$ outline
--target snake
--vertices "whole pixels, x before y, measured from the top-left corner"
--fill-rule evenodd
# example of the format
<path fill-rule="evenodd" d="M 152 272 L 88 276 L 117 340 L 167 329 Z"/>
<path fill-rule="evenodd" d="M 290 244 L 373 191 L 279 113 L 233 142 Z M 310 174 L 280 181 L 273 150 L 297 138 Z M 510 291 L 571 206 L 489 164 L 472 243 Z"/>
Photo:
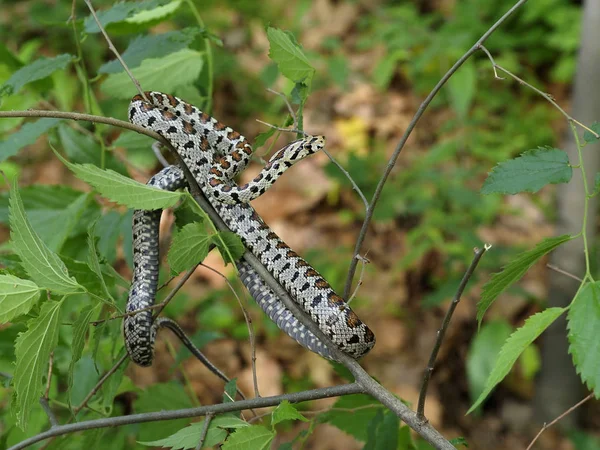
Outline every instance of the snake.
<path fill-rule="evenodd" d="M 274 233 L 256 212 L 249 202 L 261 195 L 292 165 L 323 148 L 325 144 L 325 137 L 307 135 L 288 144 L 274 154 L 255 178 L 248 183 L 238 186 L 233 179 L 249 164 L 253 149 L 244 136 L 188 103 L 170 94 L 151 91 L 134 96 L 128 110 L 130 122 L 158 133 L 172 145 L 197 182 L 202 192 L 231 231 L 238 235 L 248 250 L 253 253 L 300 307 L 332 341 L 338 349 L 356 360 L 367 354 L 375 344 L 374 334 L 344 300 L 316 270 Z M 162 210 L 135 210 L 133 216 L 133 248 L 134 262 L 132 282 L 128 297 L 123 325 L 125 347 L 132 361 L 141 366 L 151 366 L 154 354 L 154 342 L 159 328 L 166 327 L 171 329 L 198 358 L 203 357 L 175 323 L 165 318 L 154 320 L 150 307 L 154 305 L 157 289 L 159 266 L 159 227 Z M 235 262 L 241 280 L 258 305 L 279 328 L 305 348 L 331 360 L 336 360 L 330 349 L 298 320 L 257 273 L 252 266 L 243 260 Z M 184 170 L 176 164 L 165 168 L 150 179 L 147 184 L 156 188 L 173 191 L 187 187 Z"/>

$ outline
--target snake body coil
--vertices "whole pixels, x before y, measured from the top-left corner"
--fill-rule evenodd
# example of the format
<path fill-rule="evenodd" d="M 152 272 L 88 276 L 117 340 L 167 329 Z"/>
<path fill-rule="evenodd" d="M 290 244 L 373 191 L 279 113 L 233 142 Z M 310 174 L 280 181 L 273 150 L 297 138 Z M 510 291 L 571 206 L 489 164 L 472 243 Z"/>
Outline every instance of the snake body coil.
<path fill-rule="evenodd" d="M 245 245 L 261 262 L 319 327 L 343 351 L 355 359 L 364 356 L 375 344 L 375 336 L 319 273 L 272 232 L 247 202 L 261 195 L 291 165 L 323 147 L 324 137 L 310 137 L 295 141 L 276 152 L 258 176 L 248 184 L 237 186 L 230 180 L 248 165 L 252 149 L 244 137 L 188 104 L 172 96 L 156 92 L 146 92 L 149 103 L 138 95 L 132 99 L 129 109 L 130 121 L 159 133 L 173 145 L 198 183 L 204 194 L 229 228 L 241 237 Z M 154 302 L 159 267 L 158 252 L 158 227 L 161 211 L 135 211 L 133 224 L 134 242 L 134 276 L 127 306 L 128 312 L 150 307 Z M 237 263 L 241 279 L 259 305 L 279 327 L 303 346 L 329 359 L 334 359 L 326 347 L 297 320 L 249 265 L 242 261 Z M 152 311 L 144 311 L 125 318 L 123 326 L 127 351 L 135 363 L 146 366 L 152 363 L 155 334 L 160 324 L 152 323 Z M 186 186 L 183 170 L 171 165 L 152 178 L 148 183 L 162 189 L 173 190 Z"/>

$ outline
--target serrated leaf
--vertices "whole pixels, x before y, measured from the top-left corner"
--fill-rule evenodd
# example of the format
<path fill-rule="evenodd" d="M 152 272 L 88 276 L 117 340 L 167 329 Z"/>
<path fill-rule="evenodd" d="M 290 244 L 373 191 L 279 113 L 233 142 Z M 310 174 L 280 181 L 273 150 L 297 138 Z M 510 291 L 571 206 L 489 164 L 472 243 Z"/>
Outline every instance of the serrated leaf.
<path fill-rule="evenodd" d="M 262 450 L 269 449 L 272 441 L 276 434 L 263 426 L 255 425 L 249 427 L 238 429 L 233 433 L 229 437 L 222 446 L 222 450 L 246 450 L 250 449 L 257 450 Z"/>
<path fill-rule="evenodd" d="M 506 321 L 493 321 L 483 325 L 480 330 L 475 336 L 469 347 L 466 363 L 466 369 L 471 401 L 473 401 L 483 392 L 488 375 L 492 370 L 498 355 L 504 343 L 511 333 L 512 329 Z"/>
<path fill-rule="evenodd" d="M 57 345 L 61 302 L 47 301 L 42 306 L 38 317 L 29 321 L 27 331 L 18 335 L 15 345 L 16 365 L 13 380 L 17 407 L 16 414 L 18 426 L 23 430 L 27 427 L 29 415 L 33 407 L 38 401 L 44 389 L 43 378 L 47 375 L 48 365 L 50 354 Z"/>
<path fill-rule="evenodd" d="M 204 260 L 208 254 L 213 237 L 207 233 L 202 223 L 192 223 L 183 227 L 174 237 L 168 253 L 168 263 L 173 273 L 179 273 L 188 270 Z"/>
<path fill-rule="evenodd" d="M 68 63 L 72 60 L 73 56 L 69 54 L 64 54 L 51 58 L 42 57 L 14 72 L 10 78 L 4 83 L 0 89 L 0 96 L 14 94 L 18 92 L 22 87 L 31 82 L 43 79 L 49 76 L 56 71 L 64 69 Z"/>
<path fill-rule="evenodd" d="M 85 337 L 90 326 L 90 322 L 96 318 L 101 308 L 101 304 L 97 304 L 95 305 L 86 305 L 81 311 L 73 325 L 73 336 L 71 346 L 71 359 L 68 370 L 68 392 L 70 392 L 73 385 L 74 369 L 75 365 L 82 355 L 85 343 Z M 70 394 L 68 397 L 69 403 L 71 399 Z"/>
<path fill-rule="evenodd" d="M 287 33 L 279 29 L 269 27 L 267 30 L 267 37 L 270 43 L 269 57 L 277 64 L 281 73 L 287 78 L 294 82 L 303 82 L 309 86 L 316 69 L 311 65 L 301 48 L 291 33 Z"/>
<path fill-rule="evenodd" d="M 566 308 L 549 308 L 528 318 L 523 326 L 512 333 L 503 346 L 499 354 L 494 367 L 488 377 L 483 391 L 467 413 L 468 414 L 477 408 L 485 399 L 498 383 L 500 383 L 509 372 L 520 355 L 532 342 L 562 314 L 566 311 Z"/>
<path fill-rule="evenodd" d="M 12 275 L 0 275 L 0 323 L 6 323 L 19 316 L 28 313 L 39 298 L 40 292 L 40 288 L 34 282 L 18 278 Z"/>
<path fill-rule="evenodd" d="M 274 425 L 283 421 L 290 420 L 298 420 L 308 422 L 308 419 L 303 416 L 294 406 L 289 403 L 289 401 L 285 400 L 277 406 L 277 407 L 272 413 L 272 417 L 271 424 Z"/>
<path fill-rule="evenodd" d="M 166 92 L 170 92 L 180 86 L 193 83 L 199 76 L 203 66 L 202 53 L 188 49 L 184 49 L 161 58 L 145 59 L 140 66 L 130 70 L 142 86 L 147 86 L 153 90 Z M 134 95 L 136 91 L 129 76 L 124 72 L 109 75 L 100 88 L 108 95 L 118 98 L 128 99 Z"/>
<path fill-rule="evenodd" d="M 377 412 L 382 406 L 378 401 L 367 395 L 363 394 L 355 394 L 342 397 L 334 403 L 333 407 L 349 411 L 332 410 L 318 416 L 320 422 L 327 422 L 359 440 L 365 442 L 368 438 L 365 424 L 369 423 L 375 416 Z M 373 407 L 365 407 L 371 405 Z"/>
<path fill-rule="evenodd" d="M 584 133 L 584 140 L 588 143 L 592 143 L 598 140 L 593 134 L 586 130 Z M 600 123 L 598 122 L 594 122 L 590 127 L 595 133 L 600 134 Z"/>
<path fill-rule="evenodd" d="M 10 192 L 9 218 L 11 231 L 11 240 L 14 249 L 21 259 L 21 264 L 35 283 L 40 287 L 49 289 L 58 294 L 68 294 L 84 291 L 74 278 L 69 275 L 65 265 L 57 255 L 49 249 L 34 231 L 25 213 L 16 180 L 15 179 Z"/>
<path fill-rule="evenodd" d="M 180 31 L 173 31 L 157 35 L 153 34 L 145 36 L 138 36 L 129 44 L 127 48 L 121 55 L 123 59 L 130 68 L 134 68 L 139 66 L 143 60 L 147 59 L 163 57 L 188 47 L 194 40 L 200 31 L 198 28 L 187 28 Z M 99 73 L 117 73 L 123 71 L 123 68 L 118 60 L 115 59 L 102 65 L 98 70 Z"/>
<path fill-rule="evenodd" d="M 569 352 L 572 356 L 574 365 L 582 380 L 590 390 L 594 392 L 596 398 L 600 398 L 600 340 L 598 335 L 600 328 L 600 282 L 593 282 L 583 287 L 571 304 L 568 315 L 568 326 Z"/>
<path fill-rule="evenodd" d="M 546 239 L 541 242 L 533 249 L 521 254 L 513 261 L 503 268 L 501 272 L 492 275 L 491 280 L 484 286 L 480 301 L 477 306 L 477 319 L 480 325 L 486 311 L 501 293 L 510 286 L 521 278 L 529 269 L 529 268 L 543 256 L 553 250 L 560 245 L 573 238 L 569 235 L 562 235 L 562 236 Z"/>
<path fill-rule="evenodd" d="M 150 446 L 169 447 L 173 450 L 183 450 L 195 448 L 197 445 L 206 419 L 192 424 L 163 439 L 147 442 L 137 441 L 143 445 Z M 219 418 L 215 418 L 211 422 L 202 448 L 213 447 L 223 441 L 227 436 L 227 432 L 223 429 L 216 426 L 214 422 L 217 422 Z"/>
<path fill-rule="evenodd" d="M 193 406 L 188 394 L 182 386 L 174 382 L 151 385 L 139 394 L 137 399 L 134 403 L 134 409 L 136 413 L 141 413 L 162 410 L 168 410 L 188 408 Z M 149 441 L 173 434 L 184 427 L 189 423 L 189 419 L 180 419 L 176 420 L 154 423 L 140 424 L 137 435 L 138 439 Z"/>
<path fill-rule="evenodd" d="M 111 170 L 103 170 L 95 166 L 88 164 L 73 164 L 67 161 L 55 151 L 57 156 L 77 177 L 91 185 L 103 196 L 114 202 L 127 206 L 131 208 L 148 210 L 163 209 L 173 206 L 181 198 L 182 194 L 178 192 L 172 192 L 159 189 L 140 183 Z"/>
<path fill-rule="evenodd" d="M 39 137 L 58 124 L 63 119 L 49 118 L 42 118 L 36 121 L 24 124 L 19 130 L 7 136 L 0 144 L 0 162 L 18 153 L 20 149 L 35 142 Z"/>
<path fill-rule="evenodd" d="M 494 168 L 485 181 L 481 190 L 482 194 L 500 193 L 505 194 L 515 194 L 521 192 L 536 192 L 544 186 L 548 184 L 566 183 L 572 178 L 572 171 L 566 152 L 555 148 L 539 148 L 525 152 L 517 158 L 498 164 Z"/>
<path fill-rule="evenodd" d="M 232 232 L 225 231 L 221 231 L 211 237 L 213 241 L 218 248 L 224 261 L 227 263 L 238 260 L 244 253 L 246 249 L 239 236 Z"/>

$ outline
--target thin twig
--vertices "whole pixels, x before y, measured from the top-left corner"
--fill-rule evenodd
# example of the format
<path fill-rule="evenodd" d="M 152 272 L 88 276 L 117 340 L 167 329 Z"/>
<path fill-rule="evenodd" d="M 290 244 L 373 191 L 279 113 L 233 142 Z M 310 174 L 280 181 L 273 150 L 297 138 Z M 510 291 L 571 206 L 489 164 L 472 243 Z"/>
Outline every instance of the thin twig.
<path fill-rule="evenodd" d="M 361 263 L 361 271 L 359 277 L 359 279 L 357 283 L 354 291 L 350 297 L 345 303 L 350 304 L 357 294 L 363 282 L 363 277 L 366 265 L 370 263 L 370 260 L 360 255 L 357 255 L 357 257 Z"/>
<path fill-rule="evenodd" d="M 21 450 L 46 439 L 53 437 L 86 430 L 121 426 L 125 425 L 203 416 L 211 413 L 216 415 L 229 412 L 240 411 L 247 409 L 267 407 L 277 405 L 286 400 L 293 403 L 360 393 L 364 393 L 364 389 L 356 383 L 349 384 L 311 390 L 296 393 L 265 397 L 193 408 L 145 413 L 99 419 L 58 426 L 29 438 L 9 448 L 8 450 Z"/>
<path fill-rule="evenodd" d="M 413 130 L 418 122 L 433 99 L 448 80 L 460 67 L 468 58 L 472 56 L 497 28 L 503 23 L 519 8 L 527 2 L 527 0 L 519 0 L 493 25 L 484 33 L 481 37 L 446 73 L 440 80 L 423 102 L 422 102 L 396 147 L 375 190 L 370 204 L 366 211 L 366 215 L 357 239 L 349 269 L 343 294 L 343 298 L 347 298 L 351 290 L 354 277 L 357 265 L 356 255 L 358 255 L 366 236 L 373 214 L 376 204 L 379 199 L 384 186 L 400 154 Z"/>
<path fill-rule="evenodd" d="M 48 417 L 51 427 L 51 429 L 57 426 L 59 426 L 59 423 L 55 415 L 50 406 L 48 401 L 48 397 L 44 397 L 40 397 L 39 402 L 42 407 L 42 408 Z"/>
<path fill-rule="evenodd" d="M 504 79 L 497 75 L 497 69 L 503 72 L 521 84 L 529 88 L 541 96 L 555 107 L 568 121 L 576 124 L 585 130 L 589 132 L 596 138 L 600 138 L 600 135 L 568 114 L 564 109 L 560 107 L 553 97 L 530 84 L 508 70 L 497 64 L 495 62 L 490 52 L 480 43 L 479 48 L 484 51 L 490 60 L 491 63 L 494 70 L 495 78 Z"/>
<path fill-rule="evenodd" d="M 128 355 L 124 354 L 113 366 L 111 369 L 104 374 L 96 384 L 92 390 L 88 393 L 79 406 L 75 407 L 73 410 L 73 416 L 76 416 L 87 404 L 92 397 L 97 393 L 104 383 L 110 376 L 116 372 L 123 362 L 128 359 Z"/>
<path fill-rule="evenodd" d="M 280 127 L 263 121 L 259 119 L 254 119 L 258 122 L 269 127 L 279 131 L 296 133 L 305 136 L 309 136 L 309 134 L 303 130 L 302 130 L 295 128 L 290 128 Z"/>
<path fill-rule="evenodd" d="M 243 303 L 232 285 L 225 275 L 213 268 L 202 263 L 200 265 L 222 277 L 235 297 L 241 309 L 248 329 L 251 352 L 251 366 L 253 377 L 254 391 L 255 397 L 260 397 L 256 368 L 256 355 L 255 336 L 252 324 L 252 320 L 243 304 Z"/>
<path fill-rule="evenodd" d="M 203 427 L 201 431 L 198 443 L 195 449 L 197 450 L 201 450 L 203 446 L 207 436 L 209 427 L 211 422 L 214 415 L 213 413 L 208 413 L 205 417 Z"/>
<path fill-rule="evenodd" d="M 569 277 L 583 284 L 583 280 L 575 275 L 560 268 L 552 264 L 547 263 L 546 266 L 550 269 L 564 275 Z"/>
<path fill-rule="evenodd" d="M 167 167 L 171 165 L 167 161 L 162 154 L 161 149 L 161 144 L 160 142 L 156 142 L 152 144 L 152 149 L 157 159 L 165 169 Z"/>
<path fill-rule="evenodd" d="M 543 432 L 555 424 L 563 418 L 582 405 L 589 400 L 595 396 L 593 392 L 586 397 L 570 408 L 564 412 L 548 424 L 545 423 L 526 449 L 527 450 L 531 450 L 534 444 Z"/>
<path fill-rule="evenodd" d="M 93 17 L 96 22 L 99 29 L 103 35 L 110 49 L 115 55 L 124 69 L 127 74 L 130 78 L 137 90 L 147 103 L 148 100 L 137 79 L 133 75 L 112 42 L 98 18 L 90 0 L 84 0 L 90 11 Z"/>
<path fill-rule="evenodd" d="M 429 359 L 428 365 L 424 372 L 423 380 L 419 396 L 417 411 L 417 415 L 421 420 L 425 420 L 424 410 L 429 381 L 435 366 L 436 359 L 452 317 L 453 314 L 461 298 L 463 292 L 467 284 L 474 272 L 481 258 L 485 252 L 491 248 L 491 245 L 485 244 L 483 248 L 479 249 L 475 249 L 474 257 L 463 277 L 445 316 L 441 327 L 437 333 L 437 337 Z"/>
<path fill-rule="evenodd" d="M 363 202 L 365 207 L 365 211 L 369 208 L 369 204 L 365 196 L 361 190 L 351 176 L 347 170 L 345 170 L 343 166 L 324 148 L 321 150 L 326 154 L 333 164 L 337 166 L 339 170 L 343 173 L 350 182 L 353 188 L 358 194 Z"/>
<path fill-rule="evenodd" d="M 43 398 L 47 401 L 49 397 L 49 392 L 51 384 L 53 366 L 54 358 L 54 354 L 53 350 L 50 354 L 49 359 L 48 370 L 46 387 L 45 392 Z"/>

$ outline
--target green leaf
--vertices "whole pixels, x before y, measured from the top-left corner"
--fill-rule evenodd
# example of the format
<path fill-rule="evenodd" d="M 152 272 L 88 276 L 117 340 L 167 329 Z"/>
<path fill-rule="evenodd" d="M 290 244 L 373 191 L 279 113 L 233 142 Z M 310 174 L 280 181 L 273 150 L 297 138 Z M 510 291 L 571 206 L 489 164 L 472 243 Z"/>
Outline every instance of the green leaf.
<path fill-rule="evenodd" d="M 91 185 L 103 196 L 114 202 L 133 208 L 147 210 L 164 209 L 173 206 L 181 198 L 182 194 L 178 192 L 172 192 L 163 190 L 148 186 L 131 179 L 111 170 L 103 170 L 95 166 L 88 164 L 79 165 L 70 163 L 56 152 L 57 156 L 77 177 Z"/>
<path fill-rule="evenodd" d="M 138 67 L 145 59 L 158 58 L 174 53 L 189 46 L 200 32 L 200 28 L 186 28 L 180 31 L 173 31 L 161 34 L 152 34 L 145 36 L 138 36 L 129 44 L 127 48 L 121 55 L 123 59 L 130 68 Z M 117 73 L 123 71 L 123 68 L 118 60 L 115 59 L 102 65 L 98 70 L 99 73 Z"/>
<path fill-rule="evenodd" d="M 13 381 L 16 399 L 16 416 L 19 427 L 24 430 L 27 426 L 29 415 L 33 406 L 37 404 L 44 389 L 43 379 L 47 376 L 48 365 L 50 354 L 57 345 L 61 302 L 47 301 L 42 306 L 38 317 L 29 321 L 27 331 L 19 335 L 15 343 L 16 363 Z"/>
<path fill-rule="evenodd" d="M 448 81 L 448 85 L 450 96 L 450 102 L 452 107 L 463 121 L 467 116 L 473 101 L 475 91 L 477 82 L 476 71 L 474 64 L 470 61 L 466 61 L 460 68 Z"/>
<path fill-rule="evenodd" d="M 568 315 L 568 337 L 570 345 L 569 352 L 572 356 L 575 367 L 585 385 L 595 393 L 596 398 L 600 398 L 600 341 L 599 337 L 600 323 L 600 282 L 593 282 L 583 287 L 571 304 Z"/>
<path fill-rule="evenodd" d="M 162 410 L 168 410 L 188 408 L 193 406 L 188 394 L 183 387 L 175 382 L 156 384 L 150 386 L 140 393 L 137 399 L 134 403 L 134 409 L 136 413 L 141 413 Z M 139 425 L 139 430 L 137 437 L 144 440 L 152 440 L 161 438 L 163 436 L 172 434 L 184 427 L 189 423 L 189 419 L 179 419 L 170 421 L 143 424 Z"/>
<path fill-rule="evenodd" d="M 28 313 L 39 298 L 40 289 L 36 284 L 31 281 L 18 278 L 12 275 L 0 275 L 0 323 L 6 323 L 19 316 Z"/>
<path fill-rule="evenodd" d="M 367 395 L 361 394 L 355 394 L 341 397 L 334 403 L 333 408 L 338 408 L 350 411 L 338 411 L 334 410 L 326 412 L 318 416 L 320 422 L 327 422 L 361 441 L 365 442 L 368 438 L 366 425 L 374 418 L 377 412 L 382 406 L 378 401 Z M 366 407 L 371 404 L 373 407 Z"/>
<path fill-rule="evenodd" d="M 202 53 L 188 49 L 183 49 L 177 52 L 161 58 L 145 59 L 140 66 L 131 70 L 133 74 L 142 86 L 147 86 L 153 90 L 165 92 L 170 92 L 180 86 L 193 83 L 199 77 L 203 64 Z M 102 92 L 117 98 L 128 99 L 134 95 L 136 91 L 128 75 L 124 71 L 116 74 L 109 75 L 102 85 Z"/>
<path fill-rule="evenodd" d="M 239 429 L 232 433 L 222 446 L 222 450 L 246 450 L 250 449 L 255 450 L 262 450 L 269 449 L 271 443 L 275 436 L 273 432 L 262 426 L 257 425 Z"/>
<path fill-rule="evenodd" d="M 477 319 L 480 326 L 484 315 L 487 310 L 500 294 L 506 289 L 521 278 L 529 269 L 529 268 L 543 256 L 562 244 L 573 238 L 569 235 L 562 235 L 562 236 L 546 239 L 541 242 L 533 249 L 521 254 L 513 261 L 503 268 L 501 272 L 492 275 L 491 280 L 484 286 L 480 301 L 477 306 Z"/>
<path fill-rule="evenodd" d="M 77 131 L 62 123 L 58 128 L 58 134 L 66 155 L 72 163 L 84 164 L 88 163 L 96 166 L 101 167 L 102 163 L 102 154 L 103 150 L 98 142 L 90 136 Z M 112 152 L 105 151 L 104 160 L 104 168 L 113 170 L 127 176 L 127 171 L 124 165 L 113 156 Z"/>
<path fill-rule="evenodd" d="M 227 263 L 240 259 L 246 250 L 246 249 L 239 236 L 234 233 L 225 231 L 221 231 L 214 235 L 213 236 L 213 241 L 218 248 L 222 256 L 223 260 Z"/>
<path fill-rule="evenodd" d="M 198 443 L 204 424 L 205 419 L 197 423 L 194 423 L 180 430 L 168 437 L 159 440 L 148 442 L 142 442 L 138 441 L 138 443 L 148 446 L 169 447 L 174 450 L 195 448 Z M 226 426 L 233 423 L 230 416 L 226 416 L 214 418 L 211 422 L 202 448 L 213 447 L 221 443 L 227 436 L 227 432 L 222 428 L 238 428 L 241 426 L 239 422 L 244 423 L 243 427 L 250 426 L 238 418 L 235 426 Z"/>
<path fill-rule="evenodd" d="M 238 379 L 234 378 L 227 382 L 224 388 L 223 400 L 222 403 L 228 403 L 233 402 L 236 396 L 237 392 L 237 380 Z"/>
<path fill-rule="evenodd" d="M 47 244 L 50 249 L 57 252 L 61 252 L 63 245 L 69 236 L 73 235 L 82 221 L 81 219 L 88 211 L 89 207 L 93 201 L 93 195 L 89 193 L 83 194 L 72 203 L 67 206 L 46 223 L 40 236 Z"/>
<path fill-rule="evenodd" d="M 272 413 L 272 417 L 271 424 L 274 425 L 283 421 L 290 420 L 299 420 L 305 422 L 310 421 L 302 415 L 294 406 L 289 403 L 289 401 L 285 400 L 277 406 L 277 407 Z"/>
<path fill-rule="evenodd" d="M 481 190 L 482 194 L 500 193 L 505 194 L 515 194 L 521 192 L 536 192 L 544 186 L 548 184 L 566 183 L 572 178 L 572 170 L 566 152 L 559 149 L 546 147 L 527 151 L 517 158 L 498 164 L 494 168 L 485 181 Z"/>
<path fill-rule="evenodd" d="M 4 95 L 9 95 L 17 93 L 23 86 L 34 81 L 40 80 L 49 76 L 56 71 L 64 69 L 68 63 L 72 60 L 73 56 L 68 54 L 63 54 L 52 58 L 48 58 L 42 57 L 14 72 L 10 78 L 4 83 L 0 89 L 0 97 Z"/>
<path fill-rule="evenodd" d="M 499 354 L 494 367 L 487 380 L 483 391 L 467 413 L 468 414 L 475 410 L 485 399 L 498 383 L 500 383 L 509 372 L 517 359 L 526 348 L 549 326 L 562 314 L 566 311 L 566 308 L 549 308 L 528 318 L 523 326 L 515 331 L 506 341 Z"/>
<path fill-rule="evenodd" d="M 203 224 L 199 223 L 192 223 L 183 227 L 174 237 L 168 254 L 168 262 L 171 269 L 172 273 L 179 273 L 188 270 L 204 260 L 208 254 L 210 246 L 213 236 L 207 233 Z"/>
<path fill-rule="evenodd" d="M 96 245 L 95 224 L 93 224 L 88 230 L 88 236 L 87 240 L 88 244 L 88 256 L 87 263 L 89 267 L 96 275 L 99 281 L 101 286 L 102 292 L 97 294 L 103 294 L 106 299 L 114 303 L 114 299 L 110 293 L 106 284 L 102 271 L 99 258 L 97 252 Z"/>
<path fill-rule="evenodd" d="M 371 421 L 367 427 L 368 438 L 363 450 L 380 450 L 395 449 L 398 447 L 398 443 L 400 423 L 398 417 L 390 411 L 384 413 L 382 409 L 378 409 L 376 415 Z"/>
<path fill-rule="evenodd" d="M 586 130 L 584 133 L 584 138 L 585 142 L 590 143 L 592 143 L 598 140 L 593 134 Z M 595 133 L 600 134 L 600 123 L 598 122 L 594 122 L 590 127 Z"/>
<path fill-rule="evenodd" d="M 95 305 L 86 305 L 81 311 L 73 325 L 73 334 L 71 348 L 71 359 L 68 370 L 68 392 L 71 392 L 73 385 L 75 363 L 76 364 L 82 356 L 85 343 L 85 339 L 87 332 L 90 327 L 90 322 L 98 316 L 101 308 L 101 304 L 97 304 Z M 68 396 L 69 402 L 70 402 L 72 396 Z"/>
<path fill-rule="evenodd" d="M 309 86 L 316 70 L 311 65 L 301 48 L 292 34 L 275 28 L 269 27 L 267 30 L 267 37 L 270 43 L 269 57 L 278 65 L 280 71 L 285 77 L 294 82 L 303 82 Z"/>
<path fill-rule="evenodd" d="M 181 5 L 182 1 L 180 0 L 171 0 L 170 2 L 164 5 L 159 6 L 152 9 L 148 9 L 141 11 L 137 13 L 133 16 L 126 19 L 126 22 L 140 24 L 160 19 L 163 19 L 167 16 L 175 12 Z"/>
<path fill-rule="evenodd" d="M 502 346 L 513 330 L 506 321 L 494 321 L 483 325 L 471 343 L 467 356 L 466 367 L 470 398 L 472 402 L 483 392 L 488 374 L 492 371 L 495 362 Z"/>
<path fill-rule="evenodd" d="M 39 137 L 58 124 L 63 119 L 49 118 L 42 118 L 36 121 L 24 124 L 19 130 L 7 136 L 0 144 L 0 162 L 18 153 L 19 150 L 26 146 L 33 144 Z"/>
<path fill-rule="evenodd" d="M 67 294 L 79 292 L 83 290 L 73 277 L 69 276 L 66 266 L 56 254 L 50 250 L 34 231 L 25 213 L 19 192 L 17 182 L 15 181 L 10 192 L 10 203 L 9 210 L 11 234 L 11 240 L 14 249 L 21 259 L 22 265 L 32 279 L 38 286 L 49 289 L 58 294 Z"/>
<path fill-rule="evenodd" d="M 600 191 L 600 173 L 596 173 L 594 181 L 594 189 L 591 195 L 595 195 L 599 193 Z"/>
<path fill-rule="evenodd" d="M 146 0 L 144 1 L 136 1 L 115 3 L 112 7 L 104 11 L 97 11 L 97 18 L 104 28 L 111 24 L 125 21 L 140 11 L 157 8 L 169 2 L 165 0 Z M 84 31 L 87 33 L 98 33 L 100 30 L 93 16 L 91 15 L 85 19 L 84 26 Z"/>

